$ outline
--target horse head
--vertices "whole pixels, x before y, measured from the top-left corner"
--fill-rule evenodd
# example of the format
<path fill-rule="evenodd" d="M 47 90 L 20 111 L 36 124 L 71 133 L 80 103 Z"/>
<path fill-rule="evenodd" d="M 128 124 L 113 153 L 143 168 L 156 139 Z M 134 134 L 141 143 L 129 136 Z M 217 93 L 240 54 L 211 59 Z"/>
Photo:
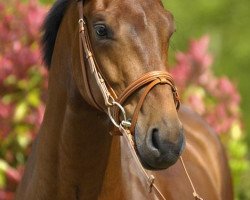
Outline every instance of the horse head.
<path fill-rule="evenodd" d="M 158 0 L 129 0 L 124 2 L 123 0 L 89 0 L 84 2 L 83 7 L 83 11 L 86 22 L 91 45 L 93 49 L 94 56 L 102 74 L 114 92 L 119 97 L 122 93 L 131 83 L 146 73 L 153 71 L 167 71 L 167 54 L 170 38 L 175 30 L 172 14 L 164 9 L 162 3 Z M 185 145 L 185 142 L 182 125 L 178 117 L 176 106 L 173 95 L 173 88 L 167 84 L 158 84 L 153 86 L 148 94 L 145 94 L 145 98 L 139 110 L 134 131 L 134 138 L 136 149 L 140 159 L 144 166 L 150 169 L 164 169 L 174 164 L 178 159 Z M 85 100 L 89 101 L 86 95 L 83 84 L 79 55 L 83 52 L 78 47 L 79 45 L 76 39 L 75 48 L 77 52 L 74 58 L 73 73 L 78 86 Z M 144 88 L 139 88 L 139 90 L 133 93 L 123 104 L 128 116 L 132 117 L 137 104 L 143 92 Z M 91 70 L 87 70 L 87 76 L 91 90 L 96 101 L 99 101 L 101 95 L 93 78 L 91 78 Z M 84 67 L 90 68 L 85 58 L 83 62 Z M 103 108 L 103 104 L 99 106 Z"/>

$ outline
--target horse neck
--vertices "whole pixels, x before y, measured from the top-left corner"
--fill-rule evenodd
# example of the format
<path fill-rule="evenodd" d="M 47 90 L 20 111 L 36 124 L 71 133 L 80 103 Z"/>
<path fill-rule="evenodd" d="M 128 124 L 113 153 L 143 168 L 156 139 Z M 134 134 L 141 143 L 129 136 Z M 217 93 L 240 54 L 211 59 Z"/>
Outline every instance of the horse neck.
<path fill-rule="evenodd" d="M 27 166 L 26 171 L 18 192 L 20 199 L 79 199 L 97 199 L 99 197 L 103 199 L 110 199 L 110 191 L 115 197 L 124 195 L 124 189 L 129 181 L 126 175 L 122 174 L 129 165 L 127 159 L 122 159 L 122 150 L 119 137 L 112 138 L 108 133 L 109 129 L 109 122 L 106 114 L 98 111 L 93 108 L 86 103 L 80 93 L 73 77 L 72 66 L 72 60 L 77 55 L 72 55 L 72 47 L 78 38 L 77 31 L 72 31 L 77 29 L 72 22 L 76 8 L 70 7 L 64 18 L 58 33 L 56 44 L 54 50 L 51 67 L 49 74 L 49 88 L 45 114 L 43 122 L 35 143 Z M 114 190 L 113 185 L 120 185 Z M 131 188 L 134 185 L 130 184 Z"/>
<path fill-rule="evenodd" d="M 43 170 L 43 176 L 45 176 L 51 187 L 57 186 L 59 200 L 61 195 L 64 199 L 68 194 L 68 199 L 75 199 L 75 192 L 90 198 L 94 199 L 101 187 L 107 163 L 111 140 L 112 137 L 108 134 L 108 123 L 106 115 L 90 107 L 84 100 L 80 94 L 71 73 L 71 49 L 66 47 L 71 46 L 71 38 L 70 30 L 64 20 L 60 29 L 64 31 L 59 31 L 56 44 L 54 51 L 51 68 L 49 75 L 49 92 L 45 115 L 39 136 L 38 149 L 39 155 L 37 155 L 39 168 Z M 85 188 L 82 191 L 80 187 Z"/>

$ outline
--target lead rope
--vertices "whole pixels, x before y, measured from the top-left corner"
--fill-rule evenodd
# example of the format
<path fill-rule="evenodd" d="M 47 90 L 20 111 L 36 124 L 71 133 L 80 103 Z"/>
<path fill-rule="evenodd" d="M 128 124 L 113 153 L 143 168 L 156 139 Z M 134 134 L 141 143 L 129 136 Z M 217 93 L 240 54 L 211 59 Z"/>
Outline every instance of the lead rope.
<path fill-rule="evenodd" d="M 155 182 L 155 178 L 153 175 L 149 175 L 143 167 L 135 151 L 134 146 L 134 142 L 130 133 L 131 132 L 127 130 L 122 126 L 120 126 L 119 129 L 120 131 L 123 135 L 128 145 L 132 155 L 138 167 L 141 171 L 146 179 L 148 186 L 149 193 L 151 193 L 153 189 L 155 190 L 157 197 L 163 200 L 167 200 L 164 196 L 160 191 L 158 187 L 155 185 L 154 180 Z M 180 160 L 183 168 L 191 186 L 193 191 L 193 196 L 195 200 L 203 200 L 197 193 L 193 183 L 189 174 L 187 170 L 184 162 L 182 156 L 180 156 Z"/>
<path fill-rule="evenodd" d="M 152 175 L 148 175 L 148 174 L 141 164 L 141 163 L 135 151 L 134 146 L 134 142 L 132 138 L 132 136 L 129 131 L 129 130 L 124 129 L 124 127 L 122 126 L 120 126 L 119 129 L 125 139 L 127 143 L 131 153 L 138 167 L 142 173 L 144 178 L 145 178 L 148 185 L 148 190 L 150 194 L 152 191 L 152 189 L 154 189 L 158 198 L 163 200 L 167 200 L 157 187 L 154 182 L 155 181 L 155 177 Z"/>
<path fill-rule="evenodd" d="M 184 162 L 182 156 L 180 156 L 180 160 L 183 168 L 189 181 L 193 191 L 193 195 L 195 200 L 203 200 L 197 193 L 193 183 L 189 174 L 187 170 Z"/>

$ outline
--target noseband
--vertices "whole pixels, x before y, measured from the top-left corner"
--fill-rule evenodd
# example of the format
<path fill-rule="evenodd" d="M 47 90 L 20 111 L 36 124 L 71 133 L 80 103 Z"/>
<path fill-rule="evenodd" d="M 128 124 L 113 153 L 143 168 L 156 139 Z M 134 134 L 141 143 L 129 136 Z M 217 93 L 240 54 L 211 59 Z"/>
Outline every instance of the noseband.
<path fill-rule="evenodd" d="M 129 149 L 137 165 L 143 174 L 146 181 L 148 185 L 150 193 L 154 188 L 155 193 L 159 199 L 167 200 L 154 183 L 155 179 L 153 175 L 149 175 L 142 166 L 140 161 L 135 151 L 134 146 L 133 140 L 131 136 L 133 134 L 140 110 L 148 93 L 157 85 L 170 85 L 173 94 L 173 98 L 177 109 L 178 110 L 180 106 L 180 101 L 172 76 L 168 72 L 164 71 L 152 71 L 145 74 L 140 77 L 136 80 L 131 83 L 118 97 L 103 75 L 98 65 L 93 53 L 87 27 L 86 21 L 83 12 L 83 6 L 84 0 L 77 0 L 78 4 L 79 16 L 79 40 L 80 56 L 83 79 L 84 83 L 84 87 L 87 97 L 86 101 L 93 106 L 99 110 L 107 112 L 110 119 L 113 124 L 119 131 L 121 136 L 123 135 L 128 144 Z M 125 110 L 122 105 L 126 102 L 127 99 L 140 89 L 142 89 L 144 86 L 145 88 L 142 94 L 134 111 L 131 122 L 127 118 Z M 88 77 L 88 73 L 87 69 L 84 64 L 85 61 L 84 56 L 85 56 L 91 72 L 102 94 L 104 100 L 105 108 L 103 108 L 102 104 L 95 99 L 91 89 Z M 193 190 L 193 195 L 196 200 L 202 200 L 196 192 L 192 182 L 186 169 L 183 161 L 181 156 L 181 162 L 188 178 L 190 183 Z M 122 114 L 122 119 L 119 118 L 121 112 Z"/>
<path fill-rule="evenodd" d="M 148 93 L 157 85 L 163 85 L 165 84 L 170 86 L 173 93 L 174 103 L 175 101 L 176 109 L 178 110 L 180 106 L 180 102 L 178 94 L 172 76 L 168 72 L 164 71 L 152 71 L 145 74 L 140 77 L 136 80 L 131 83 L 118 97 L 115 92 L 104 77 L 98 65 L 93 53 L 89 36 L 86 21 L 83 12 L 83 5 L 82 0 L 78 0 L 79 19 L 79 29 L 80 45 L 79 43 L 80 51 L 81 63 L 82 71 L 84 82 L 84 88 L 86 92 L 87 98 L 87 102 L 96 108 L 102 111 L 106 111 L 108 114 L 110 119 L 115 127 L 119 128 L 122 126 L 127 129 L 129 129 L 131 134 L 133 134 L 134 130 L 140 110 Z M 144 88 L 142 87 L 146 87 L 142 94 L 135 109 L 131 122 L 127 118 L 126 113 L 122 105 L 126 102 L 127 99 L 140 89 Z M 87 74 L 87 70 L 84 64 L 84 54 L 88 64 L 98 86 L 102 94 L 106 108 L 103 108 L 102 104 L 95 99 L 91 89 Z M 122 114 L 122 119 L 119 118 L 121 112 Z"/>

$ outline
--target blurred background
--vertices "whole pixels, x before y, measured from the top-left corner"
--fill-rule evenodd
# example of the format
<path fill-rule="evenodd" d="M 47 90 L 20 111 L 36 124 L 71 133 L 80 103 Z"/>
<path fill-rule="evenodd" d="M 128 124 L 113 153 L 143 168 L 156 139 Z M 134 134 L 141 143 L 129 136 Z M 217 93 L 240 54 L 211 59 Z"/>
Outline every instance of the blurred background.
<path fill-rule="evenodd" d="M 169 57 L 169 63 L 170 69 L 175 79 L 181 94 L 182 101 L 204 117 L 215 130 L 221 139 L 226 149 L 232 171 L 235 191 L 235 200 L 250 200 L 250 155 L 249 151 L 250 145 L 250 110 L 249 106 L 250 96 L 247 82 L 250 77 L 249 57 L 250 49 L 250 19 L 249 10 L 250 4 L 249 0 L 195 0 L 191 2 L 187 0 L 178 1 L 174 0 L 163 0 L 165 7 L 172 12 L 175 18 L 177 30 L 170 42 Z M 12 200 L 18 183 L 20 181 L 30 148 L 42 120 L 45 106 L 47 82 L 47 72 L 43 65 L 39 43 L 41 34 L 40 27 L 47 12 L 54 1 L 48 0 L 32 0 L 28 1 L 8 0 L 10 1 L 0 0 L 0 200 Z"/>

